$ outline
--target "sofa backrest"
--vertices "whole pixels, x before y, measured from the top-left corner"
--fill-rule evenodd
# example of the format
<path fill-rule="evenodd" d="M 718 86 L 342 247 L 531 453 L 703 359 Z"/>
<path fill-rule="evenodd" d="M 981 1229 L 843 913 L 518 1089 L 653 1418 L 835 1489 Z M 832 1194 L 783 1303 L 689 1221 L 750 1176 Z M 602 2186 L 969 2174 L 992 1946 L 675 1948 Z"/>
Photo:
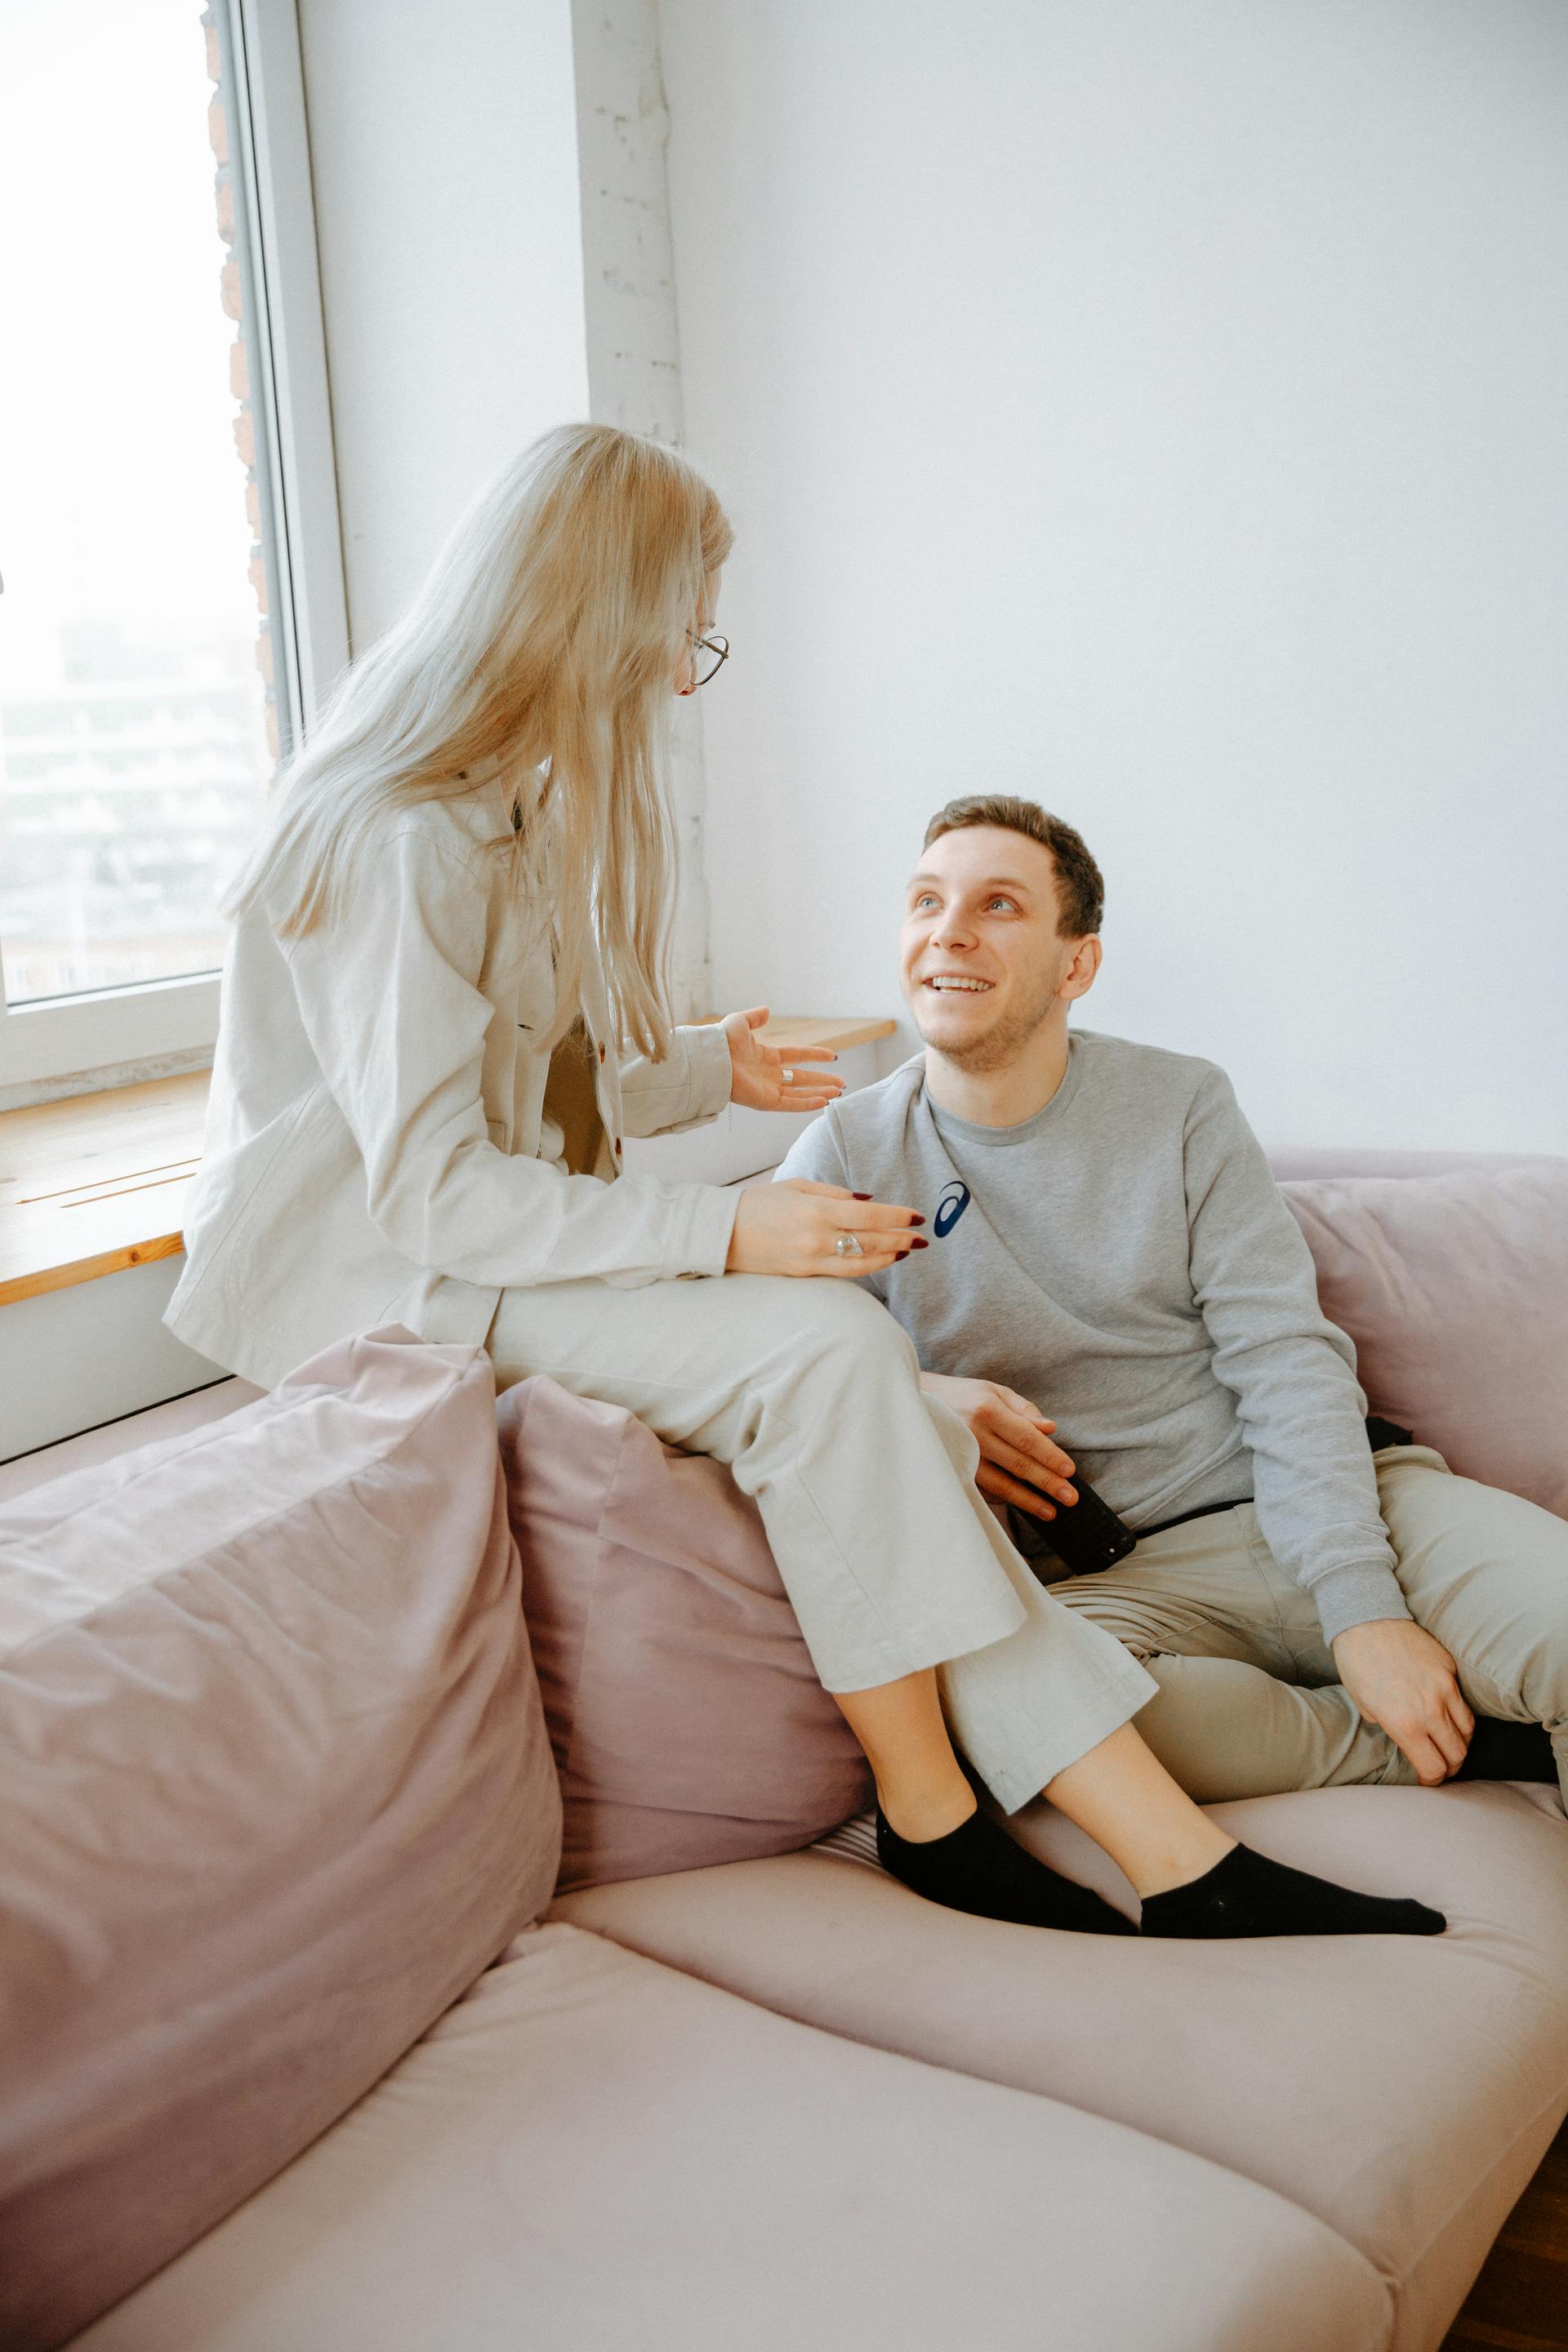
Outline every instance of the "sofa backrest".
<path fill-rule="evenodd" d="M 1441 1452 L 1456 1472 L 1510 1490 L 1568 1517 L 1568 1160 L 1486 1155 L 1280 1152 L 1270 1160 L 1314 1256 L 1322 1311 L 1352 1339 L 1370 1406 Z"/>

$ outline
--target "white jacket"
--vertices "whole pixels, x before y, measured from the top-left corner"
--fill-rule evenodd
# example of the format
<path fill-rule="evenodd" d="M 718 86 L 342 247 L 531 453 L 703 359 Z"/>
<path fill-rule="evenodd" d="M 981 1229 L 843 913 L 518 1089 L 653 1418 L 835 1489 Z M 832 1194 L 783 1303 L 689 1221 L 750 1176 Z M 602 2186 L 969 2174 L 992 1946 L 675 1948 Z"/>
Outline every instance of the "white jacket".
<path fill-rule="evenodd" d="M 638 1177 L 572 1175 L 540 1156 L 549 1061 L 530 1041 L 549 1018 L 554 988 L 549 928 L 537 907 L 520 907 L 509 861 L 484 847 L 510 832 L 511 785 L 498 779 L 460 801 L 427 802 L 384 820 L 354 859 L 343 918 L 302 938 L 280 941 L 258 910 L 238 923 L 228 955 L 203 1164 L 186 1213 L 186 1264 L 163 1320 L 192 1349 L 266 1387 L 332 1339 L 395 1319 L 434 1341 L 483 1341 L 502 1287 L 594 1277 L 628 1285 L 724 1271 L 738 1196 L 721 1188 Z M 608 1142 L 605 1175 L 615 1176 L 624 1137 L 662 1133 L 713 1118 L 731 1097 L 731 1058 L 721 1028 L 682 1027 L 665 1063 L 617 1062 L 603 977 L 594 958 L 584 975 L 583 1015 L 596 1060 L 597 1108 Z"/>

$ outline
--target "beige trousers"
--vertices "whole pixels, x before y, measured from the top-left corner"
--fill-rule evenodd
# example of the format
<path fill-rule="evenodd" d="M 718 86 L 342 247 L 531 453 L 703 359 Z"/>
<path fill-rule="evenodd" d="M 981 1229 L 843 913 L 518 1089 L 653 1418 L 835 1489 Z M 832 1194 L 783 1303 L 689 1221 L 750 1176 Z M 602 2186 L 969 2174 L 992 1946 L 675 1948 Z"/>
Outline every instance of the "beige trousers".
<path fill-rule="evenodd" d="M 1415 1782 L 1415 1770 L 1385 1734 L 1362 1716 L 1341 1684 L 1310 1597 L 1277 1565 L 1247 1504 L 1144 1539 L 1117 1569 L 1051 1587 L 1066 1607 L 1114 1633 L 1156 1678 L 1161 1695 L 1139 1714 L 1139 1730 L 1179 1782 L 1202 1802 L 1355 1781 Z M 1542 1724 L 1552 1737 L 1564 1798 L 1568 1802 L 1568 1522 L 1517 1496 L 1450 1474 L 1441 1455 L 1426 1447 L 1387 1448 L 1374 1455 L 1381 1508 L 1397 1561 L 1398 1579 L 1412 1616 L 1453 1654 L 1465 1696 L 1476 1713 Z"/>
<path fill-rule="evenodd" d="M 1012 1811 L 1143 1706 L 1156 1686 L 1117 1639 L 1050 1598 L 1021 1560 L 972 1483 L 978 1452 L 967 1427 L 921 1391 L 913 1349 L 894 1318 L 854 1285 L 828 1280 L 731 1276 L 625 1287 L 595 1280 L 505 1290 L 488 1336 L 499 1387 L 542 1372 L 574 1392 L 624 1406 L 668 1444 L 724 1461 L 757 1504 L 819 1677 L 830 1692 L 860 1690 L 935 1665 L 954 1738 L 1005 1810 Z"/>

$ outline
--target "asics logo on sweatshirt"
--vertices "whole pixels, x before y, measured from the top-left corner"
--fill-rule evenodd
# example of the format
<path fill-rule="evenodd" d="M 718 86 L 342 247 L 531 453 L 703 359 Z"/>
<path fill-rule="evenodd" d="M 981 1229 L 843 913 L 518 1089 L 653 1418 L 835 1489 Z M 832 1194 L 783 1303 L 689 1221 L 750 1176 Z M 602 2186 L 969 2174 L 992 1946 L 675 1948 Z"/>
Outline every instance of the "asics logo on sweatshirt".
<path fill-rule="evenodd" d="M 936 1238 L 944 1238 L 950 1233 L 973 1198 L 969 1187 L 960 1181 L 954 1181 L 942 1194 L 931 1228 Z"/>

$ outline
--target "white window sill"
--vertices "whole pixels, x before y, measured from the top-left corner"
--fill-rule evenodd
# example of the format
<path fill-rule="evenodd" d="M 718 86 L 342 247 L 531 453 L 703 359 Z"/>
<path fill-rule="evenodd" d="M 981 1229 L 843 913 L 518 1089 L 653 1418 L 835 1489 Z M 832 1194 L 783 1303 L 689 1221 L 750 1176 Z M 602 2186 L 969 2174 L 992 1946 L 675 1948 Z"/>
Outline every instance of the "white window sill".
<path fill-rule="evenodd" d="M 5 1008 L 0 1025 L 0 1110 L 21 1108 L 189 1071 L 210 1065 L 217 1027 L 220 982 L 216 972 Z"/>

